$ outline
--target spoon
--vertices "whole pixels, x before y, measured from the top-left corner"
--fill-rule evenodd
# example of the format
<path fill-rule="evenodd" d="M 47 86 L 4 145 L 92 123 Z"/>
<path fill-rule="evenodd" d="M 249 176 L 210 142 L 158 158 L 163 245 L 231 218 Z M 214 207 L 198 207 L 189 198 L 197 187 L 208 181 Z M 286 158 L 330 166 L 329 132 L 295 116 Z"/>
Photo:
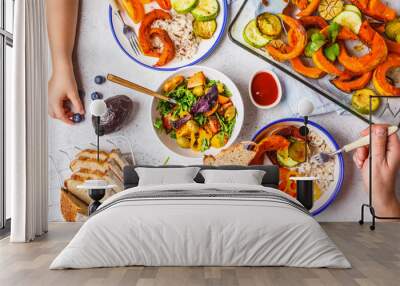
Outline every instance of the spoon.
<path fill-rule="evenodd" d="M 351 143 L 344 146 L 340 149 L 336 151 L 328 153 L 321 152 L 321 153 L 316 155 L 311 158 L 311 160 L 314 160 L 320 164 L 323 164 L 327 162 L 334 156 L 343 152 L 349 152 L 357 148 L 365 146 L 369 144 L 370 142 L 370 135 L 367 135 Z M 390 126 L 388 129 L 388 136 L 389 136 L 395 133 L 399 130 L 398 126 Z"/>
<path fill-rule="evenodd" d="M 161 100 L 166 101 L 170 103 L 175 105 L 178 104 L 177 101 L 169 97 L 160 94 L 140 85 L 129 81 L 125 79 L 118 76 L 112 74 L 108 74 L 107 76 L 107 80 L 139 92 L 150 96 L 155 97 Z"/>

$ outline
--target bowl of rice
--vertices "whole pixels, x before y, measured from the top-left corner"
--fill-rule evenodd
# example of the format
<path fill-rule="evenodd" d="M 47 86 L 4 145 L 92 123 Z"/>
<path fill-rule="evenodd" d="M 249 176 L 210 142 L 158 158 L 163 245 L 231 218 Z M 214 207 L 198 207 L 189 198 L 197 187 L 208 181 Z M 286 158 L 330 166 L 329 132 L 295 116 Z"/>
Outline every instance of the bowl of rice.
<path fill-rule="evenodd" d="M 343 183 L 344 175 L 344 163 L 343 156 L 340 154 L 323 165 L 310 158 L 322 152 L 329 152 L 340 149 L 333 136 L 324 128 L 313 121 L 309 121 L 308 126 L 309 131 L 308 138 L 308 152 L 307 156 L 308 160 L 298 165 L 291 168 L 283 167 L 297 173 L 301 176 L 305 176 L 316 177 L 317 188 L 314 187 L 314 203 L 313 207 L 310 211 L 314 216 L 324 211 L 327 207 L 333 203 L 340 191 Z M 287 126 L 291 126 L 300 127 L 304 125 L 303 120 L 299 118 L 285 118 L 268 124 L 262 128 L 253 136 L 252 141 L 258 143 L 264 138 L 274 133 L 274 131 Z M 265 156 L 264 164 L 273 164 L 267 156 Z"/>

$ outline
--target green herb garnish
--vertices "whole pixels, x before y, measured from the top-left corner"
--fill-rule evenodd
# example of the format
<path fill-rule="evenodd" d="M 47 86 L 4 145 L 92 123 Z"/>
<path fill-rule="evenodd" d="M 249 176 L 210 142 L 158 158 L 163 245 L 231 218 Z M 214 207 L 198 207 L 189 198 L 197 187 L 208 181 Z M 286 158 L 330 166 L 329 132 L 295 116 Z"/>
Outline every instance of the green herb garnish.
<path fill-rule="evenodd" d="M 163 129 L 163 123 L 161 119 L 159 118 L 157 118 L 154 123 L 155 124 L 153 124 L 156 129 L 161 130 Z"/>
<path fill-rule="evenodd" d="M 324 53 L 327 58 L 331 61 L 334 62 L 339 55 L 340 51 L 340 48 L 338 43 L 335 43 L 331 45 L 324 49 Z"/>

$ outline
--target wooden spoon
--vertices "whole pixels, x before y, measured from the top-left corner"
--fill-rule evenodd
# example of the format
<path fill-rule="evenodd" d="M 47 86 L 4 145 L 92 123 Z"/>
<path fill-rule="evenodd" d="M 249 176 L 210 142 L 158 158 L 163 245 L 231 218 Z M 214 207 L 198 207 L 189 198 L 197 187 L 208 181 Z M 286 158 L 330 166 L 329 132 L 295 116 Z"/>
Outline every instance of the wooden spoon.
<path fill-rule="evenodd" d="M 155 97 L 161 100 L 166 101 L 172 104 L 177 104 L 177 101 L 169 97 L 162 95 L 147 88 L 137 84 L 129 81 L 118 76 L 112 74 L 108 74 L 107 76 L 107 80 L 139 92 L 150 96 Z"/>

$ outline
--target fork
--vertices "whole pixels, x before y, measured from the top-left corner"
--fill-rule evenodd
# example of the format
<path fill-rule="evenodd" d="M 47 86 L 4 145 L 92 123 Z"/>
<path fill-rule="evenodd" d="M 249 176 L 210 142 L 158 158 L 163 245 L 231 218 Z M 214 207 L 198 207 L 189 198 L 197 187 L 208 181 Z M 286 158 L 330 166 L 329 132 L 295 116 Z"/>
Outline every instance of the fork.
<path fill-rule="evenodd" d="M 370 134 L 359 139 L 352 143 L 346 145 L 341 148 L 341 149 L 328 153 L 321 152 L 320 154 L 314 155 L 311 159 L 311 161 L 315 160 L 318 164 L 323 164 L 327 162 L 334 156 L 340 153 L 345 152 L 349 152 L 357 148 L 365 146 L 369 144 L 370 140 Z M 388 136 L 389 136 L 395 133 L 399 130 L 399 126 L 390 126 L 388 129 Z"/>
<path fill-rule="evenodd" d="M 129 42 L 130 45 L 132 49 L 137 56 L 141 55 L 141 51 L 137 36 L 135 30 L 130 26 L 126 24 L 121 14 L 121 12 L 116 1 L 117 0 L 111 0 L 110 2 L 113 10 L 115 14 L 121 22 L 123 26 L 123 30 L 122 30 L 125 37 Z"/>

